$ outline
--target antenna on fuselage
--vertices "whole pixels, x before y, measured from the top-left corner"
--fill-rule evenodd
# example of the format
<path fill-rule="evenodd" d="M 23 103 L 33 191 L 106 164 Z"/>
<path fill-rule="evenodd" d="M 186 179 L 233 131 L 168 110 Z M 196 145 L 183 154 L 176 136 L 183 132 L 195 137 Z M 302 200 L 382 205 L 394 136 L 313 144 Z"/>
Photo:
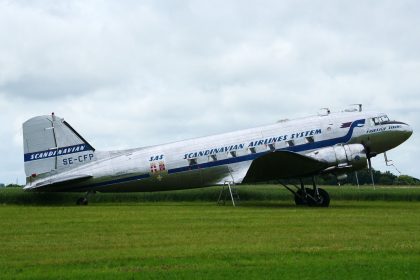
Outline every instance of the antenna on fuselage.
<path fill-rule="evenodd" d="M 326 116 L 330 114 L 331 112 L 329 108 L 320 108 L 320 111 L 318 111 L 318 115 L 321 116 Z"/>
<path fill-rule="evenodd" d="M 361 112 L 362 112 L 362 104 L 350 104 L 350 106 L 358 106 L 358 111 Z"/>

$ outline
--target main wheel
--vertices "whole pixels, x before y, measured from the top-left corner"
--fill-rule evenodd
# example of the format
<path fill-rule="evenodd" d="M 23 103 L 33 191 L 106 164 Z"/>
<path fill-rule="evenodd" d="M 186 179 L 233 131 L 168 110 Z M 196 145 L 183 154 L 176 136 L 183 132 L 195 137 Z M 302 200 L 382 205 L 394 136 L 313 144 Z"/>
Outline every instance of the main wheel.
<path fill-rule="evenodd" d="M 294 196 L 296 206 L 297 205 L 308 205 L 308 200 L 305 193 L 300 189 L 299 189 Z M 305 188 L 306 193 L 310 194 L 311 189 L 307 188 Z"/>
<path fill-rule="evenodd" d="M 81 197 L 77 200 L 76 204 L 77 202 L 77 205 L 88 205 L 88 202 L 87 198 L 83 197 Z"/>
<path fill-rule="evenodd" d="M 306 205 L 307 203 L 307 202 L 303 197 L 304 195 L 302 191 L 300 189 L 294 196 L 295 204 L 298 206 L 302 205 Z"/>
<path fill-rule="evenodd" d="M 316 197 L 314 190 L 312 188 L 309 193 L 314 199 L 309 198 L 308 200 L 308 204 L 311 206 L 316 207 L 328 207 L 330 203 L 330 198 L 328 192 L 321 188 L 318 188 L 319 197 Z"/>

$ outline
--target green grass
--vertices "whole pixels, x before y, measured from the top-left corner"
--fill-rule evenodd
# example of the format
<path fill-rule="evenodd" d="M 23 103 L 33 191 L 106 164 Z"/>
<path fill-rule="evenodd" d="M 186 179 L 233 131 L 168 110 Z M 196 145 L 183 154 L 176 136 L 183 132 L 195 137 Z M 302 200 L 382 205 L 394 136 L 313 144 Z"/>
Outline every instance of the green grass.
<path fill-rule="evenodd" d="M 217 201 L 221 186 L 205 188 L 164 192 L 136 193 L 97 193 L 89 198 L 90 203 L 123 203 L 138 202 L 189 201 L 204 201 L 213 202 Z M 347 186 L 339 187 L 333 185 L 324 187 L 330 194 L 332 200 L 386 201 L 420 201 L 420 187 L 416 186 L 412 187 L 393 187 L 377 186 L 375 191 L 371 186 L 361 186 L 360 188 Z M 74 205 L 77 199 L 84 194 L 76 193 L 43 193 L 25 192 L 19 188 L 4 188 L 0 190 L 0 204 L 35 205 Z M 274 185 L 239 185 L 237 189 L 239 193 L 241 201 L 265 201 L 269 200 L 278 201 L 291 201 L 293 197 L 290 192 L 282 187 Z"/>
<path fill-rule="evenodd" d="M 62 205 L 44 198 L 33 201 L 17 190 L 0 191 L 0 279 L 183 279 L 187 278 L 202 279 L 238 278 L 245 279 L 420 279 L 420 206 L 418 189 L 407 189 L 381 188 L 372 195 L 370 189 L 362 189 L 358 200 L 345 199 L 352 192 L 357 197 L 357 189 L 330 189 L 332 198 L 331 207 L 326 209 L 294 206 L 289 196 L 279 190 L 284 199 L 264 200 L 255 197 L 252 189 L 249 199 L 243 199 L 240 207 L 217 206 L 214 200 L 210 202 L 192 196 L 190 201 L 175 201 L 178 194 L 188 197 L 185 192 L 177 193 L 170 199 L 169 194 L 160 194 L 163 201 L 150 203 L 151 197 L 125 194 L 112 201 L 110 194 L 98 195 L 89 206 L 72 206 L 74 195 L 60 196 Z M 258 186 L 259 190 L 274 193 L 274 189 L 269 186 Z M 7 200 L 8 195 L 15 198 Z"/>

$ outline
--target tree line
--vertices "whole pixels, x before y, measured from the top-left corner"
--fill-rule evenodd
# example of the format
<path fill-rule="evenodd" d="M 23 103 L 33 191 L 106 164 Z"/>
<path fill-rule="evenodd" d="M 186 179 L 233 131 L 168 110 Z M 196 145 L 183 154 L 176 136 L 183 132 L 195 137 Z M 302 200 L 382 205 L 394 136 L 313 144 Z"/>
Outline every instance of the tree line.
<path fill-rule="evenodd" d="M 372 181 L 370 172 L 367 168 L 359 171 L 355 172 L 348 173 L 346 179 L 338 181 L 335 175 L 329 175 L 321 176 L 317 179 L 317 183 L 321 185 L 333 185 L 342 184 L 357 185 L 358 183 L 361 185 L 371 185 Z M 420 180 L 411 176 L 407 175 L 395 175 L 388 171 L 384 172 L 377 170 L 373 170 L 373 179 L 376 185 L 401 185 L 405 186 L 410 185 L 420 185 Z"/>

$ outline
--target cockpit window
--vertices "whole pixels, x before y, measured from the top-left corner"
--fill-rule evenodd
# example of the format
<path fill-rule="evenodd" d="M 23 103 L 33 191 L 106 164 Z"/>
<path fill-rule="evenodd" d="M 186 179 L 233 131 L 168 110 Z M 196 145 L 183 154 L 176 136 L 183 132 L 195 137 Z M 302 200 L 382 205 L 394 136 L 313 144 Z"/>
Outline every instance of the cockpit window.
<path fill-rule="evenodd" d="M 371 123 L 373 123 L 373 125 L 378 125 L 382 124 L 386 122 L 389 122 L 389 117 L 388 119 L 387 115 L 381 115 L 383 116 L 376 117 L 371 119 Z"/>
<path fill-rule="evenodd" d="M 388 115 L 385 115 L 381 117 L 383 123 L 384 122 L 389 122 L 390 121 L 388 117 L 386 116 Z"/>

